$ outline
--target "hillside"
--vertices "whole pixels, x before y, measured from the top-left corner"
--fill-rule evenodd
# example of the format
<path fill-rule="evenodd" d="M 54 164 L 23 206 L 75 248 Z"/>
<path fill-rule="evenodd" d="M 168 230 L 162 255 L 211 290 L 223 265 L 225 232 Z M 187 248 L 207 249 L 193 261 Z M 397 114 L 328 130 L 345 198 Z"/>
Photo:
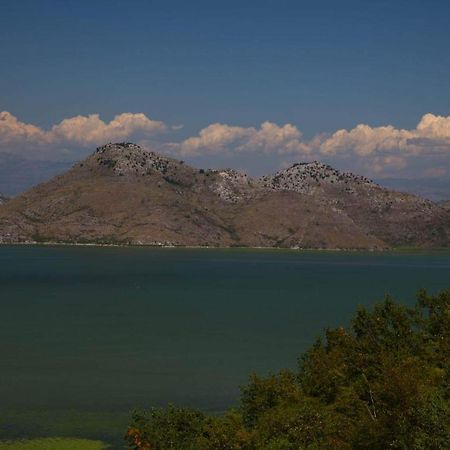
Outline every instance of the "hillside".
<path fill-rule="evenodd" d="M 0 243 L 51 242 L 205 246 L 229 246 L 378 249 L 396 246 L 425 247 L 448 247 L 450 240 L 450 212 L 430 201 L 408 194 L 388 190 L 363 177 L 338 171 L 329 166 L 317 162 L 296 164 L 275 174 L 257 179 L 231 169 L 221 171 L 196 169 L 177 160 L 144 150 L 133 143 L 107 144 L 65 173 L 35 187 L 0 207 Z"/>

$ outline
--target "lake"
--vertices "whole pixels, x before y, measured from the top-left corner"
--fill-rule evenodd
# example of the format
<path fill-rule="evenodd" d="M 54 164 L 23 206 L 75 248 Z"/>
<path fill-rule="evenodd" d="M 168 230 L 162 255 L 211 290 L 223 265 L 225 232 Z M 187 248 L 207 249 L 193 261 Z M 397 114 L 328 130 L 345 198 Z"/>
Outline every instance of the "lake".
<path fill-rule="evenodd" d="M 347 325 L 357 305 L 370 305 L 388 293 L 405 303 L 412 305 L 417 288 L 425 287 L 434 293 L 450 284 L 450 252 L 315 252 L 280 250 L 135 248 L 89 247 L 3 246 L 0 250 L 0 438 L 41 435 L 63 435 L 101 438 L 118 443 L 125 430 L 131 409 L 174 403 L 216 413 L 236 403 L 240 387 L 253 371 L 266 375 L 284 367 L 295 367 L 298 356 L 309 347 L 326 326 Z"/>

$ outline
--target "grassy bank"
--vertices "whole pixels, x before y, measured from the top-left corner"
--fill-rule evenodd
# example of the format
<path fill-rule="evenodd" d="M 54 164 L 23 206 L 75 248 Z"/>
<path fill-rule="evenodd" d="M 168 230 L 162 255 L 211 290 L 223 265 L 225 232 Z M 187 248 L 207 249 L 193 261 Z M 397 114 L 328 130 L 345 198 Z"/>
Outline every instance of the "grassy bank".
<path fill-rule="evenodd" d="M 36 438 L 38 439 L 7 441 L 0 441 L 0 450 L 105 450 L 109 448 L 107 444 L 101 441 L 93 440 L 70 438 Z"/>
<path fill-rule="evenodd" d="M 84 447 L 80 445 L 92 445 L 98 442 L 110 445 L 112 449 L 122 448 L 124 431 L 129 420 L 130 413 L 126 411 L 118 412 L 99 411 L 97 412 L 66 410 L 47 411 L 43 410 L 0 410 L 0 450 L 19 449 L 59 449 L 63 450 L 73 448 L 77 450 L 104 448 L 102 447 Z M 58 435 L 58 447 L 51 447 L 52 439 Z M 72 447 L 68 446 L 71 442 L 79 446 Z M 25 436 L 30 440 L 21 440 Z M 79 439 L 74 439 L 75 435 Z"/>

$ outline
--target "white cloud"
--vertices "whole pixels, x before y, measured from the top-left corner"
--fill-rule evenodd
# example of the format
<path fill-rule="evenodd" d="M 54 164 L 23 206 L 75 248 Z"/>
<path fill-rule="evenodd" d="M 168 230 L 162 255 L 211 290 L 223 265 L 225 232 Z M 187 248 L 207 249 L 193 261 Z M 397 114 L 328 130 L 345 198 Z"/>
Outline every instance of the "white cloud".
<path fill-rule="evenodd" d="M 262 123 L 260 129 L 251 135 L 249 140 L 243 144 L 240 150 L 245 151 L 257 151 L 261 150 L 266 153 L 274 152 L 281 153 L 309 153 L 310 151 L 308 147 L 302 142 L 301 143 L 302 134 L 296 127 L 290 124 L 286 124 L 280 127 L 276 124 L 267 121 Z"/>
<path fill-rule="evenodd" d="M 435 151 L 450 152 L 450 117 L 437 116 L 429 113 L 423 116 L 416 128 L 410 130 L 398 129 L 390 125 L 378 127 L 372 127 L 362 123 L 349 131 L 344 129 L 338 130 L 330 136 L 322 139 L 317 145 L 319 152 L 325 155 L 335 155 L 344 152 L 351 152 L 363 157 L 371 154 L 395 151 L 412 155 L 416 155 L 424 152 Z"/>
<path fill-rule="evenodd" d="M 172 144 L 173 148 L 178 149 L 181 154 L 193 156 L 222 153 L 241 152 L 255 152 L 281 154 L 289 153 L 294 154 L 308 155 L 313 153 L 326 156 L 345 154 L 353 154 L 359 157 L 396 152 L 403 154 L 416 155 L 426 151 L 450 151 L 450 117 L 443 117 L 430 114 L 425 114 L 414 129 L 397 129 L 391 125 L 372 127 L 366 124 L 360 124 L 351 130 L 341 129 L 330 135 L 319 135 L 308 141 L 302 139 L 302 132 L 292 124 L 279 125 L 266 121 L 259 128 L 234 126 L 218 123 L 214 123 L 201 130 L 197 136 L 188 138 L 178 144 Z M 387 159 L 387 163 L 392 163 L 395 159 Z"/>
<path fill-rule="evenodd" d="M 179 148 L 180 153 L 186 155 L 212 154 L 227 151 L 229 146 L 248 136 L 254 129 L 225 125 L 226 124 L 215 123 L 201 130 L 197 137 L 190 137 L 179 144 L 174 144 L 175 148 Z"/>
<path fill-rule="evenodd" d="M 430 113 L 424 115 L 417 126 L 417 133 L 424 137 L 428 137 L 436 139 L 450 140 L 450 116 L 445 117 L 441 116 L 437 116 Z"/>
<path fill-rule="evenodd" d="M 318 149 L 322 154 L 329 155 L 334 155 L 340 152 L 351 152 L 361 156 L 366 156 L 378 151 L 385 151 L 395 149 L 402 150 L 406 150 L 408 146 L 408 139 L 412 138 L 412 133 L 406 130 L 398 130 L 391 126 L 385 126 L 373 128 L 364 124 L 360 124 L 350 131 L 344 130 L 339 130 L 319 143 Z"/>
<path fill-rule="evenodd" d="M 34 125 L 21 122 L 9 112 L 3 110 L 0 114 L 0 151 L 12 151 L 23 154 L 29 153 L 38 158 L 44 153 L 47 155 L 53 153 L 67 153 L 67 147 L 76 146 L 87 147 L 102 144 L 106 142 L 124 140 L 136 136 L 144 137 L 165 131 L 167 127 L 164 123 L 150 119 L 142 113 L 123 113 L 114 117 L 110 122 L 103 121 L 97 113 L 86 116 L 78 116 L 66 119 L 55 125 L 48 131 Z"/>
<path fill-rule="evenodd" d="M 21 122 L 8 111 L 0 111 L 0 143 L 6 145 L 17 141 L 28 142 L 36 142 L 45 141 L 45 132 L 41 129 L 33 125 Z"/>
<path fill-rule="evenodd" d="M 52 127 L 48 134 L 55 140 L 59 139 L 79 143 L 84 145 L 93 144 L 98 144 L 110 141 L 125 139 L 137 133 L 141 133 L 146 135 L 161 132 L 166 130 L 166 126 L 161 122 L 152 120 L 140 112 L 136 114 L 130 113 L 122 113 L 106 124 L 96 113 L 88 116 L 78 116 L 64 120 L 60 123 Z"/>
<path fill-rule="evenodd" d="M 189 138 L 183 141 L 179 144 L 173 144 L 173 148 L 178 149 L 181 154 L 192 156 L 230 152 L 255 152 L 270 153 L 274 152 L 279 153 L 307 153 L 311 150 L 301 140 L 302 134 L 295 126 L 288 124 L 281 126 L 271 122 L 265 121 L 259 128 L 233 126 L 218 123 L 212 124 L 200 131 L 198 136 Z"/>

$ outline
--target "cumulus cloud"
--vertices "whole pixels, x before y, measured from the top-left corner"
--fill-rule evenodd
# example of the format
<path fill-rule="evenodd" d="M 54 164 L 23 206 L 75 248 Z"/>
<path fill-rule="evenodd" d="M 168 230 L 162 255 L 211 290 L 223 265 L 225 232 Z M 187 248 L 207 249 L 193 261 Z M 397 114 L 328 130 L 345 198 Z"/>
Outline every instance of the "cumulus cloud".
<path fill-rule="evenodd" d="M 360 124 L 350 131 L 344 130 L 339 130 L 319 143 L 318 148 L 321 154 L 330 155 L 334 155 L 340 152 L 352 152 L 361 156 L 366 156 L 378 151 L 384 151 L 396 149 L 401 150 L 406 150 L 408 145 L 408 141 L 412 136 L 412 132 L 405 130 L 398 130 L 391 126 L 385 126 L 373 128 L 364 124 Z"/>
<path fill-rule="evenodd" d="M 341 129 L 329 136 L 322 139 L 318 144 L 318 150 L 324 155 L 333 155 L 344 152 L 352 152 L 361 156 L 365 156 L 377 153 L 396 151 L 408 154 L 416 155 L 426 151 L 450 151 L 450 116 L 446 117 L 438 116 L 428 113 L 422 117 L 416 128 L 409 130 L 396 128 L 390 125 L 378 127 L 374 127 L 364 124 L 360 124 L 350 130 Z"/>
<path fill-rule="evenodd" d="M 112 141 L 124 140 L 136 136 L 143 137 L 166 131 L 167 127 L 163 122 L 153 120 L 141 113 L 123 113 L 114 117 L 110 122 L 103 121 L 98 114 L 68 118 L 55 125 L 48 131 L 34 125 L 22 122 L 6 110 L 0 113 L 0 150 L 19 153 L 34 152 L 35 157 L 41 156 L 42 151 L 47 154 L 53 152 L 67 153 L 67 147 L 79 146 L 86 147 Z"/>
<path fill-rule="evenodd" d="M 416 155 L 426 151 L 450 151 L 450 117 L 444 117 L 426 113 L 414 129 L 398 129 L 390 125 L 375 127 L 365 124 L 360 124 L 350 130 L 342 129 L 335 132 L 330 135 L 319 135 L 310 140 L 304 140 L 301 131 L 295 126 L 291 124 L 279 125 L 266 121 L 259 128 L 234 126 L 218 123 L 212 124 L 201 130 L 197 136 L 190 137 L 178 144 L 172 144 L 182 154 L 194 156 L 230 152 L 255 152 L 284 154 L 289 153 L 306 155 L 315 153 L 320 155 L 329 156 L 344 154 L 353 154 L 361 157 L 392 152 L 397 152 L 403 154 Z M 399 165 L 399 158 L 386 158 L 386 163 Z"/>
<path fill-rule="evenodd" d="M 431 137 L 435 139 L 450 140 L 450 116 L 445 117 L 441 116 L 437 116 L 430 113 L 423 115 L 421 120 L 417 126 L 417 132 L 422 136 L 427 137 Z"/>
<path fill-rule="evenodd" d="M 60 123 L 52 127 L 48 134 L 53 139 L 65 140 L 82 144 L 95 144 L 124 139 L 137 133 L 147 134 L 153 134 L 167 130 L 166 127 L 162 122 L 152 120 L 142 113 L 135 114 L 131 113 L 122 113 L 106 124 L 96 113 L 88 116 L 78 116 L 64 120 Z"/>
<path fill-rule="evenodd" d="M 34 142 L 45 141 L 45 132 L 38 127 L 21 122 L 14 116 L 10 113 L 6 111 L 0 111 L 0 143 L 5 144 L 13 143 L 17 141 Z"/>
<path fill-rule="evenodd" d="M 213 154 L 229 152 L 255 152 L 270 153 L 274 152 L 279 153 L 310 153 L 310 148 L 301 141 L 302 134 L 295 126 L 288 124 L 281 126 L 266 120 L 259 128 L 251 127 L 230 126 L 226 124 L 216 123 L 212 124 L 201 130 L 198 136 L 188 138 L 179 144 L 173 144 L 174 148 L 184 155 L 195 156 L 206 154 Z"/>

